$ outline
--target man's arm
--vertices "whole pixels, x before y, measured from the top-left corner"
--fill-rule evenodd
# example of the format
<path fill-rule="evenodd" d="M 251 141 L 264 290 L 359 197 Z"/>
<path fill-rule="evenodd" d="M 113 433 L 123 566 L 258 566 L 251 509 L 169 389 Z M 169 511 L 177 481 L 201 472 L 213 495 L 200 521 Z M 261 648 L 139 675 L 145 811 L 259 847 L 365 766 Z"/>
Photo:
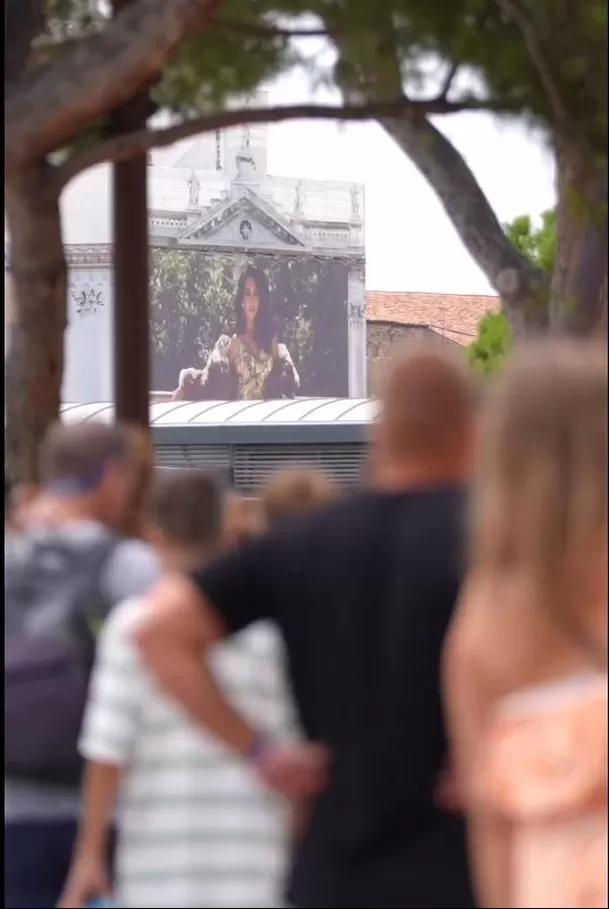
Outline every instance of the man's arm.
<path fill-rule="evenodd" d="M 207 662 L 202 656 L 210 647 L 225 637 L 226 629 L 219 615 L 206 601 L 190 579 L 177 575 L 163 579 L 151 596 L 145 616 L 135 632 L 135 643 L 142 657 L 156 676 L 162 687 L 185 708 L 198 725 L 207 729 L 235 752 L 245 757 L 253 756 L 257 739 L 256 731 L 232 708 L 216 684 Z"/>
<path fill-rule="evenodd" d="M 259 627 L 253 651 L 257 662 L 256 675 L 260 685 L 261 699 L 265 706 L 265 715 L 268 719 L 269 727 L 274 729 L 279 738 L 284 741 L 302 741 L 303 735 L 292 693 L 288 677 L 284 646 L 276 628 L 269 623 Z M 292 847 L 298 847 L 304 838 L 309 824 L 314 803 L 310 798 L 298 797 L 289 800 L 290 814 L 289 826 Z"/>
<path fill-rule="evenodd" d="M 193 579 L 177 576 L 165 578 L 150 596 L 145 616 L 136 631 L 134 639 L 141 656 L 167 693 L 184 708 L 198 725 L 214 735 L 236 753 L 248 760 L 267 784 L 289 796 L 317 792 L 324 778 L 327 762 L 325 749 L 309 744 L 280 745 L 268 741 L 231 706 L 216 682 L 204 654 L 230 632 L 235 632 L 260 619 L 274 617 L 273 589 L 269 581 L 271 568 L 267 541 L 255 542 L 230 556 L 225 557 Z"/>

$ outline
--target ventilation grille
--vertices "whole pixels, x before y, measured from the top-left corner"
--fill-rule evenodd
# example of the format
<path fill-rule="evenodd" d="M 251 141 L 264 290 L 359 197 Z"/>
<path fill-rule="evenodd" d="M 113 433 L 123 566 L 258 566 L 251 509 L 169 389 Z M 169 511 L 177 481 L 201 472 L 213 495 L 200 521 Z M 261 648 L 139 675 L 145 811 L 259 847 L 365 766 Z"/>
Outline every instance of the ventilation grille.
<path fill-rule="evenodd" d="M 241 493 L 253 493 L 263 486 L 277 469 L 289 467 L 316 467 L 323 470 L 336 481 L 346 486 L 359 485 L 367 449 L 364 444 L 329 445 L 298 445 L 294 446 L 278 445 L 271 446 L 257 445 L 239 445 L 235 447 L 233 456 L 232 473 L 234 487 Z"/>
<path fill-rule="evenodd" d="M 229 446 L 223 445 L 168 445 L 155 445 L 156 460 L 159 467 L 174 468 L 197 468 L 224 472 L 230 470 L 231 458 L 231 450 Z"/>
<path fill-rule="evenodd" d="M 175 445 L 167 444 L 155 446 L 157 465 L 161 468 L 199 468 L 209 470 L 227 479 L 237 491 L 245 494 L 257 492 L 277 469 L 289 467 L 317 467 L 325 472 L 337 482 L 345 486 L 355 486 L 360 483 L 366 455 L 365 444 L 321 445 Z"/>

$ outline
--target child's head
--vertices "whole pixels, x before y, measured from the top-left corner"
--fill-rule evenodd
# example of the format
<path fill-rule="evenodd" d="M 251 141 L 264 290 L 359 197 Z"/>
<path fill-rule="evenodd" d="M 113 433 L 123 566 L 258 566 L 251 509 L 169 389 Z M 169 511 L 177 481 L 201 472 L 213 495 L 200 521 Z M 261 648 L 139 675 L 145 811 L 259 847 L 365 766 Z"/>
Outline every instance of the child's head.
<path fill-rule="evenodd" d="M 315 468 L 285 468 L 277 471 L 268 482 L 262 494 L 262 504 L 267 523 L 270 527 L 280 520 L 305 514 L 332 501 L 340 494 L 339 487 L 323 472 Z"/>
<path fill-rule="evenodd" d="M 163 473 L 155 481 L 152 497 L 152 536 L 157 547 L 174 568 L 186 567 L 206 560 L 216 554 L 222 543 L 223 507 L 223 493 L 217 481 L 208 472 L 187 469 Z"/>
<path fill-rule="evenodd" d="M 226 502 L 224 529 L 224 542 L 227 549 L 239 547 L 258 534 L 264 529 L 259 503 L 254 499 L 250 499 L 233 494 L 229 496 Z"/>

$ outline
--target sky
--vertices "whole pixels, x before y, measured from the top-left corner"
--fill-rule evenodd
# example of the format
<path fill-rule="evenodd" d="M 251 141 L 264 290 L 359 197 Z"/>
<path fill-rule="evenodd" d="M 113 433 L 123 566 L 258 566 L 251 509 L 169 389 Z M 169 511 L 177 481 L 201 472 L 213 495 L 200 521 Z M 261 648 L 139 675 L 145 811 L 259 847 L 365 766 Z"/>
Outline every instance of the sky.
<path fill-rule="evenodd" d="M 343 180 L 365 184 L 366 280 L 367 290 L 408 291 L 463 294 L 493 293 L 483 274 L 467 253 L 429 185 L 395 144 L 376 123 L 339 124 L 322 121 L 304 121 L 272 125 L 269 130 L 268 170 L 271 175 L 324 180 Z M 499 122 L 487 114 L 460 114 L 435 121 L 465 157 L 502 222 L 524 213 L 535 217 L 555 203 L 553 159 L 541 138 L 519 124 Z M 298 72 L 267 86 L 270 106 L 315 101 L 326 104 L 338 99 L 323 89 L 312 91 L 308 78 Z M 99 209 L 100 199 L 91 198 L 106 191 L 100 181 L 86 175 L 68 192 L 82 194 L 77 208 Z M 66 224 L 65 238 L 77 243 L 77 224 Z"/>
<path fill-rule="evenodd" d="M 409 291 L 466 294 L 494 293 L 480 269 L 468 254 L 431 188 L 391 138 L 377 123 L 342 124 L 312 121 L 272 125 L 269 130 L 268 172 L 282 176 L 362 182 L 365 186 L 366 281 L 367 290 Z M 555 203 L 553 158 L 540 135 L 518 123 L 507 123 L 484 113 L 463 113 L 434 121 L 463 154 L 502 223 L 524 213 L 536 217 Z M 295 73 L 269 86 L 269 104 L 285 104 L 313 100 L 322 103 L 337 103 L 337 97 L 324 89 L 313 90 L 305 73 Z"/>

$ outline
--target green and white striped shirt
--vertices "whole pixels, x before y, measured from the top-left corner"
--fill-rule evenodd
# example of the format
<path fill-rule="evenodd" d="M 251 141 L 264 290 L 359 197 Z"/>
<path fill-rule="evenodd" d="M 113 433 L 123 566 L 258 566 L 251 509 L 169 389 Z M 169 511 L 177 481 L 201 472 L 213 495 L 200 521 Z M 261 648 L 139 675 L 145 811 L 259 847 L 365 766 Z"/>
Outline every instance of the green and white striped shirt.
<path fill-rule="evenodd" d="M 193 723 L 161 690 L 140 659 L 131 641 L 133 628 L 145 607 L 141 600 L 129 600 L 116 608 L 102 630 L 81 741 L 81 753 L 89 760 L 117 764 L 124 768 L 119 807 L 119 830 L 117 903 L 126 909 L 220 907 L 248 909 L 283 906 L 281 895 L 289 848 L 288 807 L 260 784 L 249 768 Z M 281 639 L 272 625 L 260 623 L 219 646 L 212 656 L 214 671 L 235 706 L 271 735 L 286 738 L 295 734 L 293 707 L 286 687 Z"/>

